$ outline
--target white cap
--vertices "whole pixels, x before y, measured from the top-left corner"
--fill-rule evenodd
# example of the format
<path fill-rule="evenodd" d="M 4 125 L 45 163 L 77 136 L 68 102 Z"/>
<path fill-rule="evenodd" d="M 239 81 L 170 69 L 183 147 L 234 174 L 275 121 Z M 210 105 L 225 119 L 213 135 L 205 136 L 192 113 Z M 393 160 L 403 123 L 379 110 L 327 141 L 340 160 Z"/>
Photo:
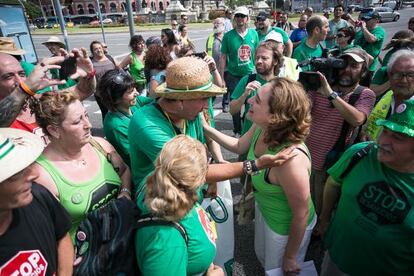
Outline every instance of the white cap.
<path fill-rule="evenodd" d="M 283 43 L 283 38 L 281 34 L 273 30 L 273 31 L 270 32 L 266 35 L 265 40 L 266 41 L 271 40 L 275 41 L 279 43 Z"/>
<path fill-rule="evenodd" d="M 249 16 L 249 11 L 246 6 L 239 6 L 241 7 L 237 7 L 234 12 L 234 15 L 239 14 L 240 14 L 244 15 Z"/>

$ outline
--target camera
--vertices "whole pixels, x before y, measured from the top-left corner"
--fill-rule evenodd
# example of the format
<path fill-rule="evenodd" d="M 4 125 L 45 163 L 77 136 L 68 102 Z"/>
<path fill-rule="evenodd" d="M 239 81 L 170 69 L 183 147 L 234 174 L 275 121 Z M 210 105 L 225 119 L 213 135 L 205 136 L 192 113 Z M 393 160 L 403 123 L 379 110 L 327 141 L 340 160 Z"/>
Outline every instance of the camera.
<path fill-rule="evenodd" d="M 347 67 L 347 62 L 345 59 L 332 57 L 327 58 L 313 58 L 303 61 L 298 65 L 301 67 L 310 66 L 311 70 L 299 73 L 299 82 L 301 82 L 304 87 L 306 91 L 314 91 L 320 88 L 321 84 L 319 75 L 315 72 L 320 71 L 326 78 L 329 84 L 331 85 L 337 81 L 338 75 L 338 71 Z"/>

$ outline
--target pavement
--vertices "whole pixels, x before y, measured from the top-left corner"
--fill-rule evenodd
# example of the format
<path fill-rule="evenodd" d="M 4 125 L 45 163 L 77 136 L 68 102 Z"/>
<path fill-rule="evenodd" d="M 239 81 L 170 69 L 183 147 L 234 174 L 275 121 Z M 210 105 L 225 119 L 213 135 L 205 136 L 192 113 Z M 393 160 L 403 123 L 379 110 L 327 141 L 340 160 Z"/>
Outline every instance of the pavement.
<path fill-rule="evenodd" d="M 254 252 L 254 226 L 251 224 L 240 226 L 235 223 L 235 250 L 234 275 L 246 276 L 255 275 L 265 275 L 257 259 Z M 107 45 L 111 54 L 120 58 L 128 52 L 129 33 L 106 34 Z M 101 113 L 93 97 L 91 97 L 84 101 L 84 105 L 88 111 L 91 122 L 93 126 L 93 134 L 99 136 L 103 136 Z M 401 14 L 401 19 L 397 22 L 385 23 L 381 24 L 387 32 L 387 38 L 386 43 L 389 42 L 393 34 L 399 30 L 407 29 L 407 23 L 409 19 L 413 14 L 414 8 L 407 8 L 399 11 Z M 220 108 L 221 104 L 221 97 L 218 97 L 215 102 L 215 114 L 216 128 L 226 134 L 233 135 L 233 131 L 231 116 L 227 113 L 222 113 Z M 211 31 L 208 27 L 199 29 L 189 29 L 189 36 L 195 43 L 197 51 L 203 51 L 205 47 L 205 41 Z M 101 34 L 80 34 L 69 36 L 71 47 L 89 47 L 89 43 L 93 40 L 102 40 Z M 321 262 L 322 249 L 321 242 L 312 242 L 308 249 L 307 260 L 314 260 L 318 270 Z M 45 57 L 50 55 L 46 48 L 40 43 L 47 39 L 47 35 L 34 35 L 33 40 L 39 57 Z M 235 205 L 239 201 L 242 187 L 238 178 L 231 181 L 234 201 Z M 224 157 L 227 161 L 236 162 L 238 156 L 222 148 Z M 160 30 L 143 32 L 142 35 L 146 38 L 152 35 L 160 35 Z"/>

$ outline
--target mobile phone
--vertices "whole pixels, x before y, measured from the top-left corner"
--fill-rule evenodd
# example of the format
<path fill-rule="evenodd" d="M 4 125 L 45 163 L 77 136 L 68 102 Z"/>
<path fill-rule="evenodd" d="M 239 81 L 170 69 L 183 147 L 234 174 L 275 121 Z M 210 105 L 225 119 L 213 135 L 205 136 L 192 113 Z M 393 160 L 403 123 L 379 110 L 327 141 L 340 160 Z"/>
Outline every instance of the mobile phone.
<path fill-rule="evenodd" d="M 76 73 L 77 66 L 76 57 L 68 57 L 62 62 L 61 67 L 59 70 L 59 76 L 60 80 L 65 80 L 69 78 L 72 74 Z"/>
<path fill-rule="evenodd" d="M 200 52 L 198 53 L 194 53 L 193 56 L 198 57 L 202 59 L 204 59 L 207 54 L 204 52 Z"/>

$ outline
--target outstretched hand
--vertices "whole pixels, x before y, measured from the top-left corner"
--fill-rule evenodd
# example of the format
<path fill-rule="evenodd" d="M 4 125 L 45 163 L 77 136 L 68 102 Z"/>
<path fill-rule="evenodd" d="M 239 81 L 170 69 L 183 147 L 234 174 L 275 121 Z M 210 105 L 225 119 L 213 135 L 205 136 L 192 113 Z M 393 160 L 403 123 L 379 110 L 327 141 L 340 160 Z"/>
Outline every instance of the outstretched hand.
<path fill-rule="evenodd" d="M 53 57 L 47 58 L 42 59 L 42 61 L 36 65 L 30 75 L 26 78 L 25 82 L 28 87 L 33 91 L 41 90 L 49 86 L 63 84 L 67 81 L 63 80 L 55 79 L 49 79 L 47 75 L 47 71 L 51 69 L 59 69 L 60 67 L 59 63 L 63 62 L 64 58 L 60 56 Z"/>
<path fill-rule="evenodd" d="M 82 47 L 82 48 L 79 49 L 75 48 L 69 53 L 62 49 L 61 48 L 62 54 L 65 58 L 70 57 L 75 57 L 76 59 L 77 65 L 76 72 L 72 75 L 69 77 L 72 79 L 76 79 L 80 77 L 86 77 L 89 73 L 93 71 L 93 66 L 92 62 L 89 57 L 86 49 Z"/>
<path fill-rule="evenodd" d="M 298 154 L 297 152 L 294 152 L 295 147 L 291 146 L 281 151 L 275 155 L 267 154 L 263 155 L 259 158 L 256 161 L 256 166 L 257 166 L 259 170 L 283 165 L 284 163 Z"/>

